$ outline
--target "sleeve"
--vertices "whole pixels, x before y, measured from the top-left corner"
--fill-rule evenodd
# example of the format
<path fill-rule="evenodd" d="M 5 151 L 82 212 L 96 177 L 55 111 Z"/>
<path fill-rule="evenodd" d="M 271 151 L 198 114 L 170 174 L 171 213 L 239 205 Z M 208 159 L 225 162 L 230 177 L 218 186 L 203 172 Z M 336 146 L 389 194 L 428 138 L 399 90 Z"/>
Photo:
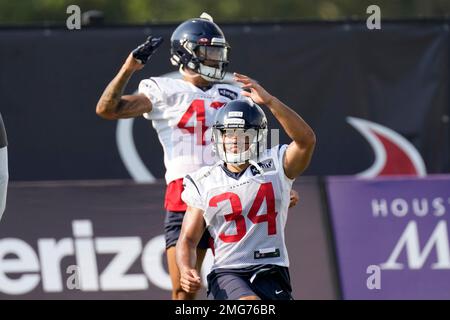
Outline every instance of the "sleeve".
<path fill-rule="evenodd" d="M 204 211 L 206 210 L 205 202 L 203 201 L 200 190 L 198 186 L 194 180 L 190 175 L 186 175 L 184 179 L 183 178 L 183 183 L 184 189 L 181 195 L 182 200 L 189 206 L 191 207 L 198 208 Z"/>
<path fill-rule="evenodd" d="M 144 118 L 151 120 L 153 119 L 155 114 L 157 114 L 163 103 L 164 99 L 164 95 L 162 90 L 154 78 L 150 78 L 141 81 L 138 88 L 138 93 L 146 95 L 152 103 L 152 111 L 148 113 L 143 114 Z"/>
<path fill-rule="evenodd" d="M 279 145 L 275 147 L 277 151 L 277 159 L 280 177 L 283 182 L 289 189 L 290 190 L 295 179 L 292 179 L 286 176 L 284 168 L 284 158 L 288 145 L 286 144 L 282 144 L 284 145 Z"/>
<path fill-rule="evenodd" d="M 8 145 L 7 140 L 6 132 L 3 121 L 1 114 L 0 115 L 0 148 L 6 147 Z"/>

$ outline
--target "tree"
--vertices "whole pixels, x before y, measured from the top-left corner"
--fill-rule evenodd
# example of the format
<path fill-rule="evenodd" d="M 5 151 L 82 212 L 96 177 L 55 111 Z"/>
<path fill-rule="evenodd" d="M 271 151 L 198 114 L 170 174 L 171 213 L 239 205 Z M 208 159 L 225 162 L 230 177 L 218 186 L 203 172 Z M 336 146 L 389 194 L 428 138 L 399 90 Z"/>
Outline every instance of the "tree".
<path fill-rule="evenodd" d="M 90 10 L 101 10 L 105 16 L 105 23 L 114 24 L 134 24 L 166 22 L 178 22 L 198 15 L 205 11 L 211 14 L 216 20 L 221 22 L 266 20 L 275 21 L 310 19 L 322 20 L 327 19 L 366 18 L 366 8 L 374 2 L 370 0 L 342 0 L 338 1 L 328 0 L 228 0 L 224 1 L 210 0 L 24 0 L 18 1 L 0 0 L 0 25 L 27 25 L 31 24 L 40 25 L 47 23 L 63 25 L 67 17 L 66 8 L 73 4 L 80 6 L 83 12 Z M 404 18 L 444 16 L 450 14 L 450 1 L 444 0 L 378 0 L 376 4 L 381 8 L 382 18 Z"/>

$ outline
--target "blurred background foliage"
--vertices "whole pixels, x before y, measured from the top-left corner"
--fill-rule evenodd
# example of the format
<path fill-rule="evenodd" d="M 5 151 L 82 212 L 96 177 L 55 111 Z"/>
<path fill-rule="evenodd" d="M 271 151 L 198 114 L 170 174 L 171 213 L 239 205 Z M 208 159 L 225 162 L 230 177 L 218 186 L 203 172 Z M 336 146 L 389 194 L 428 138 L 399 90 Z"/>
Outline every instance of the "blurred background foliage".
<path fill-rule="evenodd" d="M 67 17 L 66 8 L 73 4 L 80 6 L 82 12 L 93 10 L 100 10 L 103 14 L 105 24 L 134 24 L 178 22 L 189 18 L 198 16 L 203 10 L 209 13 L 219 22 L 258 21 L 328 20 L 367 18 L 366 8 L 373 3 L 381 7 L 381 15 L 383 19 L 396 18 L 415 18 L 446 17 L 450 16 L 450 0 L 302 0 L 0 0 L 0 25 L 24 25 L 65 24 Z"/>

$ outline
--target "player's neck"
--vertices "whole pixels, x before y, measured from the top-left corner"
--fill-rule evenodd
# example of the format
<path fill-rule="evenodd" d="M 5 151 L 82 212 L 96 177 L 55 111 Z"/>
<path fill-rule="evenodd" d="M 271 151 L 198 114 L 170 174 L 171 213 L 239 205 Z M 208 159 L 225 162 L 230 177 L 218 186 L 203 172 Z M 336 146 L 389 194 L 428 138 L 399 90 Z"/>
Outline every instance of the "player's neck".
<path fill-rule="evenodd" d="M 193 84 L 194 86 L 202 88 L 203 87 L 207 87 L 211 85 L 212 84 L 208 81 L 199 76 L 197 77 L 183 77 L 184 80 Z"/>
<path fill-rule="evenodd" d="M 184 80 L 191 83 L 192 84 L 197 87 L 206 87 L 210 85 L 211 85 L 211 83 L 203 78 L 198 74 L 188 69 L 184 69 L 182 75 L 183 73 L 183 80 Z"/>
<path fill-rule="evenodd" d="M 226 166 L 228 170 L 232 172 L 237 173 L 241 172 L 248 168 L 250 165 L 249 163 L 239 164 L 241 165 L 233 164 L 226 163 Z"/>

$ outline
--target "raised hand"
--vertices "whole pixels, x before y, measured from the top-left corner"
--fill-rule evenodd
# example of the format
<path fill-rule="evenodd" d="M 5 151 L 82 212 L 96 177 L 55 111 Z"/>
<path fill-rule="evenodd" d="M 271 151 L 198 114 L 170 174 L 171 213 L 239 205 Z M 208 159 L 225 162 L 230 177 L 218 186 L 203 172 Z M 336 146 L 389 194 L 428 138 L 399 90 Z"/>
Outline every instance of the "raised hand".
<path fill-rule="evenodd" d="M 242 74 L 234 73 L 234 80 L 243 84 L 242 88 L 243 90 L 241 93 L 243 95 L 250 98 L 257 104 L 267 105 L 271 103 L 274 97 L 270 94 L 256 81 Z M 248 88 L 250 92 L 244 90 Z"/>
<path fill-rule="evenodd" d="M 144 65 L 148 60 L 151 56 L 163 42 L 163 38 L 161 37 L 157 37 L 149 36 L 146 41 L 146 42 L 140 45 L 135 49 L 132 52 L 133 57 L 139 62 Z"/>

